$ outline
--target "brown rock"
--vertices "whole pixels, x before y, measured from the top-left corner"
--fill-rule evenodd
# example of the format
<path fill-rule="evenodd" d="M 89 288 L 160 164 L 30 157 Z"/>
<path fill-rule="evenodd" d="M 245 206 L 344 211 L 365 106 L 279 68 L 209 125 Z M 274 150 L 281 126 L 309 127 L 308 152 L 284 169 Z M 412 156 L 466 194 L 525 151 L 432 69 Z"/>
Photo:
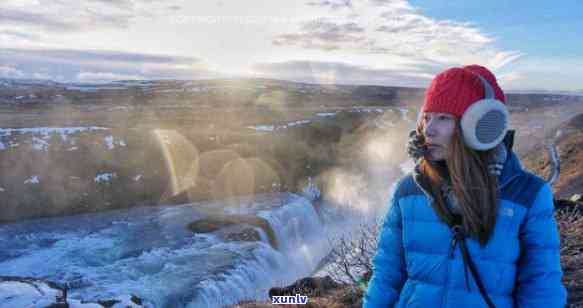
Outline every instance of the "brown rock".
<path fill-rule="evenodd" d="M 267 235 L 271 246 L 278 250 L 278 245 L 275 233 L 266 219 L 260 217 L 248 215 L 214 215 L 193 222 L 188 225 L 188 229 L 196 233 L 206 233 L 218 231 L 220 229 L 229 226 L 247 224 L 261 228 Z M 253 232 L 247 231 L 242 234 L 237 235 L 235 234 L 231 236 L 231 239 L 239 238 L 243 238 L 246 240 L 250 240 L 254 238 L 260 239 L 259 234 L 252 234 L 257 232 L 251 228 Z"/>
<path fill-rule="evenodd" d="M 319 296 L 331 290 L 339 287 L 341 285 L 336 282 L 329 276 L 323 277 L 309 277 L 301 279 L 297 281 L 291 285 L 283 288 L 271 288 L 269 291 L 269 296 L 279 296 L 294 295 L 298 294 L 310 296 Z"/>

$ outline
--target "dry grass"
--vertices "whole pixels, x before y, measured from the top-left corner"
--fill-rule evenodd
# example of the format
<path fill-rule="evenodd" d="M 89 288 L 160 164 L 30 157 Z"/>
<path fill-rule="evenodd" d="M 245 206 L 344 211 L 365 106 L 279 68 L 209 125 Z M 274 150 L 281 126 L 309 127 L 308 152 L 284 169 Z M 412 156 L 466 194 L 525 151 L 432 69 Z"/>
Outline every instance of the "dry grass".
<path fill-rule="evenodd" d="M 297 308 L 358 308 L 362 307 L 362 298 L 364 294 L 363 290 L 352 285 L 343 285 L 335 289 L 322 296 L 316 297 L 309 297 L 308 303 L 304 305 L 287 304 L 283 305 L 273 304 L 265 302 L 261 303 L 246 301 L 235 305 L 227 306 L 230 308 L 265 308 L 278 306 L 282 307 Z"/>
<path fill-rule="evenodd" d="M 583 307 L 583 215 L 574 211 L 566 211 L 561 213 L 557 213 L 557 219 L 561 237 L 561 261 L 564 274 L 563 281 L 568 291 L 568 299 L 569 307 Z"/>

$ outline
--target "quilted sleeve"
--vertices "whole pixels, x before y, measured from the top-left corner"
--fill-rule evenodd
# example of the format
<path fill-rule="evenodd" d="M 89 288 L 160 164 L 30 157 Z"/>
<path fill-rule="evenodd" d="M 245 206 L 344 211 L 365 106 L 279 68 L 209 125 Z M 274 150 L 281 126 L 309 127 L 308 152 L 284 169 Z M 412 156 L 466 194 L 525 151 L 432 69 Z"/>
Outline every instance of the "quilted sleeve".
<path fill-rule="evenodd" d="M 560 241 L 558 229 L 554 214 L 554 208 L 551 187 L 546 182 L 539 191 L 534 202 L 528 212 L 520 231 L 521 249 L 521 254 L 518 265 L 517 282 L 515 301 L 517 307 L 543 307 L 548 308 L 566 306 L 566 291 L 562 283 L 562 271 L 560 261 Z"/>
<path fill-rule="evenodd" d="M 399 297 L 400 292 L 406 279 L 406 273 L 402 240 L 402 231 L 401 212 L 396 197 L 397 188 L 393 193 L 390 200 L 388 209 L 379 233 L 377 251 L 373 259 L 373 273 L 363 300 L 363 308 L 389 307 L 393 307 Z"/>

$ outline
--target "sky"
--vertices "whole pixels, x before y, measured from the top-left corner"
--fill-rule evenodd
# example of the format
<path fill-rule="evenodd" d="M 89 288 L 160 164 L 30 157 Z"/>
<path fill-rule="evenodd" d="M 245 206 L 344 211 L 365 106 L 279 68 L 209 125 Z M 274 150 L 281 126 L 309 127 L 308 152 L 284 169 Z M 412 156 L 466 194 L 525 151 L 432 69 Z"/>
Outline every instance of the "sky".
<path fill-rule="evenodd" d="M 469 64 L 480 64 L 492 69 L 505 91 L 583 91 L 583 13 L 583 2 L 576 0 L 556 2 L 538 0 L 490 1 L 434 0 L 299 0 L 279 1 L 257 0 L 238 1 L 138 0 L 1 0 L 0 5 L 0 78 L 47 79 L 62 82 L 97 82 L 134 79 L 202 79 L 247 77 L 256 78 L 270 78 L 315 83 L 360 84 L 395 86 L 426 87 L 434 75 L 447 68 Z"/>

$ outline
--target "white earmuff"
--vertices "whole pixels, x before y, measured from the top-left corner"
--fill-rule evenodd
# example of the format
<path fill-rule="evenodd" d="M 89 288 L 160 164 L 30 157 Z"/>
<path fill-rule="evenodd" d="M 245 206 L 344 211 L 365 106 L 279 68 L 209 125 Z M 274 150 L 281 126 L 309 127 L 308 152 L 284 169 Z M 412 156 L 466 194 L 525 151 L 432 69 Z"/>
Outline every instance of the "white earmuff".
<path fill-rule="evenodd" d="M 473 149 L 482 151 L 491 149 L 498 145 L 504 138 L 508 130 L 509 122 L 509 112 L 505 104 L 495 98 L 493 89 L 486 79 L 481 76 L 478 76 L 483 84 L 485 92 L 485 98 L 474 103 L 468 107 L 462 116 L 461 121 L 461 125 L 463 137 L 467 146 Z"/>

